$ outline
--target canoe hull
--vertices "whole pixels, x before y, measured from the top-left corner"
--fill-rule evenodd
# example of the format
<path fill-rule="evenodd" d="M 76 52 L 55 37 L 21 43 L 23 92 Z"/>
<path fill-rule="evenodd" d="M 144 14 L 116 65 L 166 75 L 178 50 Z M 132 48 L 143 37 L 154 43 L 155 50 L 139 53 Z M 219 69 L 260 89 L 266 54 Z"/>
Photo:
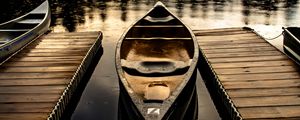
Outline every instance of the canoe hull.
<path fill-rule="evenodd" d="M 300 39 L 299 41 L 300 35 L 300 28 L 298 27 L 289 27 L 287 28 L 283 28 L 284 32 L 284 38 L 283 42 L 284 48 L 284 52 L 291 58 L 299 64 L 300 64 Z"/>
<path fill-rule="evenodd" d="M 121 37 L 116 46 L 116 69 L 118 74 L 120 87 L 119 110 L 119 119 L 145 119 L 150 120 L 165 119 L 196 119 L 198 112 L 196 87 L 195 83 L 196 79 L 196 66 L 198 61 L 199 51 L 197 41 L 192 31 L 165 7 L 161 2 L 157 2 L 155 6 L 143 17 L 131 26 Z"/>
<path fill-rule="evenodd" d="M 0 46 L 0 61 L 2 61 L 14 53 L 19 50 L 27 44 L 31 42 L 32 40 L 48 31 L 49 29 L 51 17 L 49 5 L 48 1 L 46 1 L 42 4 L 45 6 L 47 6 L 47 13 L 45 13 L 43 20 L 38 24 L 35 27 L 33 24 L 32 28 L 25 32 L 23 31 L 18 31 L 4 32 L 0 32 L 0 35 L 5 37 L 16 36 L 15 38 L 4 44 Z M 19 21 L 26 17 L 31 13 L 26 14 L 28 15 L 21 16 L 21 17 L 7 23 L 4 24 L 11 24 L 17 21 Z M 4 26 L 5 29 L 10 28 L 8 27 L 6 28 L 5 25 L 4 25 L 0 26 L 0 27 Z M 29 25 L 30 27 L 30 24 Z"/>
<path fill-rule="evenodd" d="M 196 78 L 197 78 L 196 74 L 196 70 L 195 70 L 192 76 L 187 84 L 168 111 L 164 116 L 162 119 L 163 120 L 181 119 L 184 120 L 194 120 L 198 118 L 198 97 L 196 87 Z M 120 88 L 119 98 L 118 109 L 118 119 L 121 120 L 140 120 L 145 119 L 143 116 L 136 107 L 137 106 L 133 103 L 131 98 L 126 90 L 124 85 L 123 84 L 119 84 Z M 118 82 L 121 83 L 121 82 L 122 81 Z"/>

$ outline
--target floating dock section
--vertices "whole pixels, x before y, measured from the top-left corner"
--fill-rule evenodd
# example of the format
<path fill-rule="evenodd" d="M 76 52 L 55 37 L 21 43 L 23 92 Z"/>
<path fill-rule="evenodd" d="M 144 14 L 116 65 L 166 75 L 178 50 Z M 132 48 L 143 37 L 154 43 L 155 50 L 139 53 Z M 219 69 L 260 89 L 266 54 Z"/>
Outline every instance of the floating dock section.
<path fill-rule="evenodd" d="M 198 67 L 209 91 L 220 114 L 225 119 L 231 119 L 238 120 L 243 119 L 247 120 L 260 119 L 300 119 L 300 81 L 299 66 L 296 64 L 284 54 L 271 45 L 250 28 L 230 28 L 226 29 L 196 30 L 194 32 L 198 40 L 202 54 L 200 56 Z"/>
<path fill-rule="evenodd" d="M 62 114 L 79 84 L 82 78 L 96 54 L 100 49 L 102 36 L 101 32 L 78 32 L 76 33 L 50 33 L 35 40 L 0 65 L 0 119 L 3 120 L 57 120 L 61 118 Z"/>

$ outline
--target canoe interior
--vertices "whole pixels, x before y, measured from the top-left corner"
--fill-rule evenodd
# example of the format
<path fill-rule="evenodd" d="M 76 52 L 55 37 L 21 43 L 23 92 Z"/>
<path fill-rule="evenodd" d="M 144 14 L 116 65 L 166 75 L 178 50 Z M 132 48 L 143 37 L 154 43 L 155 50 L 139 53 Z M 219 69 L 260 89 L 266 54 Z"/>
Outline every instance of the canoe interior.
<path fill-rule="evenodd" d="M 0 45 L 2 43 L 3 44 L 7 41 L 8 41 L 15 38 L 16 37 L 20 36 L 21 35 L 27 31 L 18 31 L 6 32 L 0 31 Z"/>
<path fill-rule="evenodd" d="M 121 53 L 120 52 L 121 65 L 123 69 L 123 73 L 131 89 L 145 102 L 153 101 L 158 102 L 167 99 L 170 95 L 185 79 L 185 75 L 188 71 L 194 54 L 194 42 L 188 29 L 177 19 L 173 16 L 163 7 L 156 7 L 139 21 L 129 30 L 124 38 L 120 49 Z"/>
<path fill-rule="evenodd" d="M 26 16 L 20 20 L 13 22 L 0 26 L 0 41 L 8 41 L 12 40 L 17 37 L 25 33 L 31 29 L 35 27 L 44 19 L 45 15 L 46 14 L 42 14 L 34 13 L 35 14 L 30 14 Z"/>
<path fill-rule="evenodd" d="M 0 61 L 3 61 L 20 49 L 33 40 L 37 37 L 45 33 L 49 29 L 51 16 L 49 6 L 48 0 L 45 0 L 42 4 L 30 12 L 24 15 L 10 21 L 3 23 L 0 24 Z"/>
<path fill-rule="evenodd" d="M 284 28 L 284 50 L 286 54 L 287 52 L 287 55 L 294 59 L 299 65 L 300 61 L 300 46 L 299 48 L 300 44 L 300 28 L 298 27 L 287 27 L 289 28 Z"/>

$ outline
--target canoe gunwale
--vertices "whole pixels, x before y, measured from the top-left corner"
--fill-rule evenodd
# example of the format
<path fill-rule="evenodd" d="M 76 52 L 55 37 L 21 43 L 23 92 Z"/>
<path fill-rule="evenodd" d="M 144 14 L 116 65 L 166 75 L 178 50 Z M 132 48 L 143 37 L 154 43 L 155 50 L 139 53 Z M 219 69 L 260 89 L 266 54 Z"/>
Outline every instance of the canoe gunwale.
<path fill-rule="evenodd" d="M 283 37 L 284 35 L 283 42 L 283 48 L 286 55 L 290 58 L 296 63 L 299 65 L 300 65 L 300 56 L 299 51 L 297 54 L 297 48 L 294 47 L 300 45 L 300 40 L 296 37 L 293 32 L 288 29 L 295 29 L 300 30 L 300 27 L 284 27 L 282 28 L 283 30 Z M 290 45 L 293 44 L 295 45 Z"/>
<path fill-rule="evenodd" d="M 169 14 L 176 19 L 181 22 L 182 25 L 187 29 L 191 36 L 190 36 L 194 44 L 194 51 L 192 61 L 190 66 L 187 72 L 184 77 L 184 79 L 178 86 L 175 90 L 171 92 L 170 96 L 159 105 L 164 106 L 158 118 L 160 119 L 164 118 L 164 114 L 168 113 L 168 109 L 170 108 L 187 84 L 192 77 L 193 73 L 195 72 L 198 60 L 199 54 L 199 50 L 196 38 L 191 29 L 186 25 L 177 17 L 173 14 L 163 5 L 162 5 L 164 9 L 166 9 Z M 147 113 L 144 111 L 140 111 L 145 109 L 146 108 L 155 107 L 155 104 L 153 107 L 153 103 L 144 103 L 143 99 L 142 99 L 137 95 L 134 92 L 129 86 L 129 84 L 125 78 L 121 64 L 121 51 L 120 51 L 122 43 L 130 29 L 134 27 L 138 22 L 148 16 L 151 11 L 155 9 L 158 5 L 158 3 L 161 4 L 163 3 L 158 2 L 154 7 L 149 10 L 146 14 L 130 26 L 128 28 L 122 35 L 117 43 L 115 57 L 116 66 L 117 72 L 119 79 L 120 83 L 121 81 L 123 86 L 126 89 L 131 99 L 138 109 L 142 114 Z"/>
<path fill-rule="evenodd" d="M 48 0 L 45 0 L 43 3 L 33 10 L 24 15 L 17 18 L 4 23 L 0 24 L 0 26 L 3 26 L 10 23 L 21 20 L 25 17 L 33 13 L 35 13 L 36 10 L 40 8 L 45 8 L 46 9 L 44 14 L 45 14 L 44 18 L 42 19 L 40 23 L 38 23 L 35 27 L 31 28 L 27 31 L 16 37 L 10 40 L 5 42 L 5 43 L 0 45 L 0 49 L 1 49 L 0 53 L 4 53 L 0 55 L 1 60 L 2 58 L 1 57 L 7 57 L 14 52 L 21 48 L 25 45 L 29 43 L 37 37 L 48 31 L 50 25 L 50 21 L 51 17 L 49 4 Z M 13 47 L 16 43 L 19 47 L 15 48 L 10 48 Z M 12 50 L 7 50 L 9 49 L 14 49 Z M 24 45 L 21 45 L 22 44 Z"/>

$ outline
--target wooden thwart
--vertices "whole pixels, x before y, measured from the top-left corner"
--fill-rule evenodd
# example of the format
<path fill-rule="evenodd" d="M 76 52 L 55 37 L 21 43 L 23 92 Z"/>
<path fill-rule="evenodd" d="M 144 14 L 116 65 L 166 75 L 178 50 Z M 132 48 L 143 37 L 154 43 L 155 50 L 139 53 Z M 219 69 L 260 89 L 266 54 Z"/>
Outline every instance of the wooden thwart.
<path fill-rule="evenodd" d="M 75 94 L 70 92 L 72 92 L 76 89 L 78 82 L 74 84 L 74 81 L 80 81 L 81 78 L 76 79 L 76 76 L 83 76 L 84 72 L 81 69 L 87 69 L 90 63 L 91 58 L 94 58 L 95 54 L 99 49 L 101 44 L 102 34 L 99 32 L 79 32 L 75 33 L 50 33 L 41 37 L 34 41 L 9 59 L 2 63 L 0 67 L 0 120 L 44 120 L 48 118 L 52 120 L 59 120 L 71 96 L 67 94 Z M 65 92 L 67 88 L 69 92 Z M 86 66 L 85 68 L 81 67 Z"/>
<path fill-rule="evenodd" d="M 300 81 L 299 66 L 298 66 L 286 56 L 263 39 L 252 30 L 248 28 L 226 28 L 228 29 L 195 30 L 194 32 L 198 40 L 202 55 L 200 58 L 201 66 L 199 68 L 202 72 L 207 81 L 208 88 L 213 89 L 209 91 L 222 91 L 220 92 L 210 92 L 220 100 L 219 102 L 228 108 L 223 108 L 223 110 L 229 111 L 228 113 L 231 118 L 252 119 L 300 119 L 300 87 L 299 89 Z M 211 77 L 205 77 L 205 75 L 209 76 L 210 73 Z"/>

